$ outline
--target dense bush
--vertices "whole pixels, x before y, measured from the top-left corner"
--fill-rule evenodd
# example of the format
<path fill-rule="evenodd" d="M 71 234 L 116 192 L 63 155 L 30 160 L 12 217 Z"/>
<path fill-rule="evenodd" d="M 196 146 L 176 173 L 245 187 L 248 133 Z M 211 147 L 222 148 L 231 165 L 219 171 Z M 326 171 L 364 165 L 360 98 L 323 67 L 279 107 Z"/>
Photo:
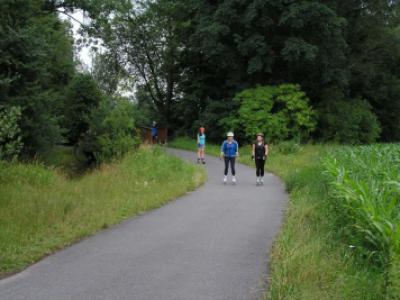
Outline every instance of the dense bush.
<path fill-rule="evenodd" d="M 15 159 L 21 151 L 23 144 L 21 140 L 21 132 L 19 127 L 18 122 L 21 116 L 21 109 L 18 107 L 12 107 L 8 108 L 0 106 L 0 160 Z"/>
<path fill-rule="evenodd" d="M 71 82 L 67 91 L 65 105 L 65 126 L 67 130 L 67 136 L 70 143 L 74 145 L 78 143 L 80 139 L 84 136 L 89 129 L 92 111 L 96 109 L 105 96 L 104 96 L 95 82 L 89 74 L 77 74 Z"/>
<path fill-rule="evenodd" d="M 275 145 L 273 145 L 273 150 L 285 155 L 290 154 L 296 153 L 299 151 L 300 147 L 299 143 L 296 143 L 298 142 L 291 140 L 287 140 L 289 141 L 284 141 L 279 143 Z"/>
<path fill-rule="evenodd" d="M 133 104 L 124 99 L 105 99 L 100 103 L 99 107 L 91 112 L 89 122 L 89 128 L 82 139 L 79 143 L 80 150 L 84 152 L 89 159 L 99 163 L 108 162 L 115 158 L 119 158 L 139 144 L 139 139 L 135 131 L 134 120 Z"/>
<path fill-rule="evenodd" d="M 298 85 L 286 84 L 276 86 L 260 86 L 242 91 L 235 96 L 234 101 L 239 103 L 239 109 L 237 115 L 225 118 L 222 121 L 226 129 L 242 130 L 247 139 L 252 139 L 255 134 L 260 131 L 265 133 L 268 141 L 280 141 L 288 139 L 295 139 L 302 140 L 308 138 L 310 133 L 315 129 L 315 114 L 309 103 L 309 101 Z"/>
<path fill-rule="evenodd" d="M 349 101 L 337 101 L 323 105 L 319 112 L 320 114 L 319 121 L 320 119 L 320 135 L 327 141 L 334 141 L 339 143 L 352 144 L 366 144 L 375 142 L 379 137 L 381 129 L 376 116 L 372 110 L 371 106 L 368 102 L 360 100 L 351 100 Z"/>

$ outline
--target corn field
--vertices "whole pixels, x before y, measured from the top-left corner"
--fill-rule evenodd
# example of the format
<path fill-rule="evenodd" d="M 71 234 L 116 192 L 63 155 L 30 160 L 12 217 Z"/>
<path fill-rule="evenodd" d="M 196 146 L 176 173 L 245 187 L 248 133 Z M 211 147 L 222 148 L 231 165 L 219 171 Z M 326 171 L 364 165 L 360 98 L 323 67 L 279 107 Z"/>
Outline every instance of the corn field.
<path fill-rule="evenodd" d="M 350 247 L 364 258 L 368 260 L 377 267 L 382 268 L 386 278 L 385 299 L 399 299 L 400 295 L 400 170 L 400 145 L 389 144 L 387 145 L 375 145 L 337 148 L 323 159 L 323 166 L 328 179 L 330 198 L 333 210 L 337 218 L 338 226 L 348 242 Z"/>

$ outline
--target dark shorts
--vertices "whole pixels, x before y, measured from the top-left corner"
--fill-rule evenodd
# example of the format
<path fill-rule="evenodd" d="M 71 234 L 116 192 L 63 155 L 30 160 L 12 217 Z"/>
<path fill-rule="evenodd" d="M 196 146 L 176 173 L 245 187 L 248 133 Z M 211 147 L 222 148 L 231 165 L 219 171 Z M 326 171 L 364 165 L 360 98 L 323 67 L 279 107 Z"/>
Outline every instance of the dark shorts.
<path fill-rule="evenodd" d="M 197 145 L 198 149 L 204 149 L 205 148 L 205 144 L 202 144 L 198 143 Z"/>

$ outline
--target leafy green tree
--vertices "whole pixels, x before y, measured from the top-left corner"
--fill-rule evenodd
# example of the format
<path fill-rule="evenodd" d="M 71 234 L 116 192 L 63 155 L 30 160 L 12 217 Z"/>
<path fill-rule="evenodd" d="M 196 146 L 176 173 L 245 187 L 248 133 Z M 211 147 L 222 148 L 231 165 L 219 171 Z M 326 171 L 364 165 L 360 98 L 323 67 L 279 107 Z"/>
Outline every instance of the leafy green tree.
<path fill-rule="evenodd" d="M 113 96 L 117 95 L 125 82 L 128 86 L 131 82 L 127 80 L 127 75 L 125 71 L 120 64 L 118 60 L 118 55 L 110 52 L 106 52 L 102 53 L 98 53 L 94 58 L 92 62 L 91 73 L 92 78 L 96 81 L 98 85 L 102 92 L 109 96 Z M 128 87 L 124 90 L 130 90 Z"/>
<path fill-rule="evenodd" d="M 111 100 L 104 97 L 97 109 L 92 110 L 90 116 L 89 128 L 80 142 L 79 149 L 95 162 L 100 163 L 109 162 L 115 159 L 121 158 L 124 154 L 134 149 L 139 143 L 139 138 L 134 125 L 134 105 L 124 98 Z"/>
<path fill-rule="evenodd" d="M 400 35 L 399 1 L 353 1 L 337 0 L 337 13 L 345 18 L 348 24 L 345 31 L 345 35 L 348 46 L 347 63 L 349 67 L 350 77 L 349 87 L 343 98 L 361 98 L 367 100 L 371 105 L 382 127 L 382 141 L 400 141 L 398 118 L 394 116 L 400 114 L 400 89 L 399 85 L 400 71 Z"/>
<path fill-rule="evenodd" d="M 205 118 L 221 119 L 235 112 L 235 103 L 228 103 L 238 91 L 260 84 L 276 85 L 285 82 L 298 82 L 311 98 L 312 103 L 319 103 L 325 90 L 334 87 L 343 92 L 348 82 L 348 72 L 346 64 L 346 42 L 344 38 L 345 19 L 337 15 L 334 8 L 327 4 L 319 1 L 244 1 L 226 0 L 217 2 L 203 1 L 186 1 L 186 15 L 181 14 L 182 18 L 187 20 L 188 25 L 182 29 L 182 38 L 186 44 L 180 61 L 185 71 L 178 86 L 183 92 L 184 96 L 181 102 L 177 104 L 178 127 L 191 128 L 192 118 L 180 121 L 178 117 L 186 113 L 206 123 L 216 123 Z M 216 102 L 224 103 L 224 108 L 210 115 L 208 106 L 217 107 Z"/>
<path fill-rule="evenodd" d="M 349 144 L 365 144 L 374 143 L 379 137 L 381 130 L 379 122 L 370 105 L 366 100 L 354 100 L 346 101 L 342 100 L 323 104 L 320 110 L 320 122 L 319 133 L 325 141 L 334 141 L 338 143 Z"/>
<path fill-rule="evenodd" d="M 72 145 L 76 145 L 89 129 L 90 125 L 91 112 L 96 109 L 103 100 L 104 96 L 95 82 L 89 74 L 77 74 L 71 82 L 66 93 L 65 110 L 65 126 L 67 130 L 67 136 L 69 141 Z"/>
<path fill-rule="evenodd" d="M 124 1 L 110 1 L 114 8 L 107 11 L 100 11 L 92 10 L 93 22 L 88 32 L 102 39 L 103 43 L 115 57 L 120 67 L 128 76 L 136 78 L 139 85 L 143 85 L 160 117 L 162 123 L 168 124 L 172 114 L 172 105 L 176 98 L 175 89 L 181 73 L 178 62 L 182 46 L 181 41 L 176 32 L 177 24 L 174 19 L 175 12 L 179 10 L 179 2 L 163 0 L 157 1 L 140 1 L 136 2 Z"/>
<path fill-rule="evenodd" d="M 315 113 L 309 104 L 309 100 L 298 85 L 285 84 L 277 86 L 261 86 L 251 89 L 247 89 L 237 94 L 234 99 L 240 106 L 236 116 L 226 118 L 221 122 L 229 129 L 242 131 L 248 140 L 254 138 L 257 132 L 263 132 L 269 141 L 280 141 L 288 139 L 298 139 L 302 140 L 308 138 L 310 133 L 315 129 Z"/>
<path fill-rule="evenodd" d="M 21 131 L 19 127 L 18 123 L 21 117 L 21 109 L 18 107 L 0 107 L 0 160 L 9 160 L 17 158 L 23 146 L 20 135 Z"/>
<path fill-rule="evenodd" d="M 254 0 L 239 1 L 235 0 L 208 1 L 204 0 L 175 0 L 137 1 L 95 0 L 83 4 L 78 1 L 55 1 L 68 7 L 76 5 L 88 10 L 94 21 L 88 32 L 103 39 L 108 51 L 113 54 L 128 76 L 135 77 L 138 86 L 145 86 L 146 98 L 157 113 L 161 122 L 167 124 L 173 131 L 191 133 L 199 124 L 208 126 L 212 131 L 211 139 L 217 139 L 223 128 L 219 124 L 220 120 L 236 113 L 237 105 L 232 99 L 240 91 L 259 85 L 278 85 L 288 81 L 299 84 L 310 99 L 311 104 L 323 113 L 341 114 L 327 107 L 344 99 L 365 99 L 371 106 L 382 128 L 381 139 L 385 141 L 400 140 L 400 125 L 396 117 L 400 112 L 400 90 L 399 85 L 400 67 L 399 1 L 345 0 L 318 1 Z M 320 134 L 327 131 L 319 131 L 318 137 L 327 140 Z"/>
<path fill-rule="evenodd" d="M 62 112 L 64 90 L 74 72 L 72 41 L 68 25 L 60 21 L 55 13 L 46 10 L 43 1 L 33 0 L 5 0 L 0 2 L 0 105 L 13 106 L 19 106 L 21 110 L 20 128 L 22 140 L 24 145 L 23 153 L 33 155 L 50 147 L 55 143 L 61 141 L 62 133 L 60 123 Z"/>

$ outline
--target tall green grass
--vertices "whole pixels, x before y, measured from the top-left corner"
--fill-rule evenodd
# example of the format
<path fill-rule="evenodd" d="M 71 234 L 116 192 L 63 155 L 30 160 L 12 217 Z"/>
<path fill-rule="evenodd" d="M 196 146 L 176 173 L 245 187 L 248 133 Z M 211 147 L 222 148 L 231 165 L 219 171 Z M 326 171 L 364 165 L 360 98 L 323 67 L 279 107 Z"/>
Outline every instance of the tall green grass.
<path fill-rule="evenodd" d="M 301 147 L 298 152 L 290 154 L 277 153 L 269 162 L 269 168 L 284 180 L 290 195 L 290 201 L 282 229 L 274 244 L 271 258 L 269 287 L 264 299 L 290 299 L 313 300 L 354 299 L 365 300 L 382 299 L 384 288 L 384 275 L 379 269 L 362 260 L 355 254 L 354 250 L 343 238 L 338 227 L 337 218 L 329 202 L 328 182 L 324 174 L 324 169 L 320 160 L 330 151 L 336 152 L 341 147 L 324 145 L 307 145 Z"/>
<path fill-rule="evenodd" d="M 56 145 L 50 149 L 45 153 L 41 154 L 37 159 L 41 162 L 46 166 L 51 167 L 57 169 L 70 178 L 82 175 L 88 170 L 88 166 L 87 159 L 82 153 L 77 153 L 72 146 Z"/>
<path fill-rule="evenodd" d="M 103 166 L 83 176 L 72 180 L 65 177 L 58 171 L 45 167 L 40 164 L 0 163 L 0 276 L 19 270 L 48 254 L 98 230 L 145 211 L 158 207 L 177 196 L 195 188 L 205 180 L 205 173 L 201 168 L 188 164 L 177 158 L 171 157 L 158 148 L 148 150 L 144 148 L 128 155 L 118 163 Z"/>
<path fill-rule="evenodd" d="M 380 268 L 385 275 L 385 298 L 393 298 L 397 294 L 396 299 L 400 298 L 400 211 L 400 145 L 374 145 L 370 146 L 346 147 L 332 153 L 322 160 L 329 179 L 329 187 L 332 209 L 337 217 L 336 223 L 341 226 L 340 231 L 353 246 L 355 251 L 366 260 Z"/>

